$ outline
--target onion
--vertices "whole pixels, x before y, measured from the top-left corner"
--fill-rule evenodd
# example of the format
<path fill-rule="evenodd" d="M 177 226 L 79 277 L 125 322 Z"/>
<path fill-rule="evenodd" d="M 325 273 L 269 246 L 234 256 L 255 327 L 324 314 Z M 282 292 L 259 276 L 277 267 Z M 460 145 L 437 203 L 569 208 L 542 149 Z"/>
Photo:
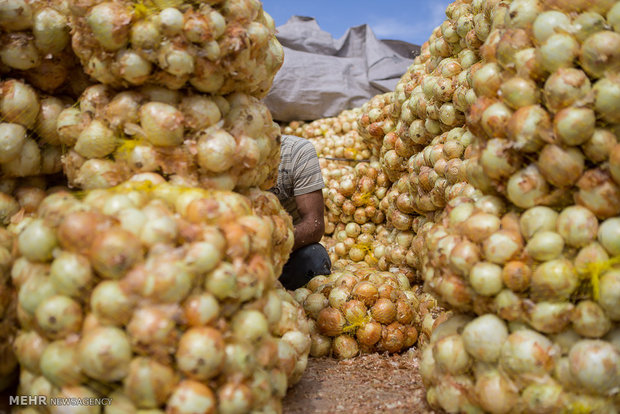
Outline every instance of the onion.
<path fill-rule="evenodd" d="M 217 399 L 218 403 L 217 412 L 224 414 L 230 414 L 249 411 L 251 407 L 252 392 L 248 386 L 242 383 L 237 384 L 233 383 L 225 383 L 217 390 Z"/>
<path fill-rule="evenodd" d="M 505 323 L 500 319 L 494 315 L 489 314 L 478 317 L 466 325 L 462 334 L 462 338 L 465 350 L 477 360 L 488 362 L 494 362 L 499 359 L 501 348 L 508 336 L 508 331 Z"/>
<path fill-rule="evenodd" d="M 529 240 L 537 231 L 552 231 L 556 229 L 556 222 L 559 214 L 547 207 L 541 206 L 537 206 L 528 209 L 520 216 L 520 230 L 524 237 Z"/>
<path fill-rule="evenodd" d="M 620 310 L 618 310 L 617 304 L 620 299 L 620 271 L 612 269 L 612 270 L 605 272 L 600 279 L 600 288 L 599 286 L 600 296 L 598 302 L 606 312 L 608 317 L 614 321 L 620 321 Z"/>
<path fill-rule="evenodd" d="M 580 150 L 575 148 L 570 148 L 564 149 L 556 145 L 546 145 L 541 152 L 539 156 L 538 167 L 541 173 L 549 183 L 557 187 L 564 187 L 574 185 L 580 177 L 584 170 L 584 157 Z"/>
<path fill-rule="evenodd" d="M 507 378 L 497 370 L 491 370 L 481 375 L 476 377 L 475 392 L 481 407 L 486 411 L 494 413 L 508 413 L 512 411 L 516 405 L 519 398 L 516 386 Z"/>
<path fill-rule="evenodd" d="M 501 264 L 514 258 L 518 254 L 522 247 L 522 242 L 518 233 L 508 230 L 501 230 L 496 233 L 489 236 L 483 243 L 483 253 L 487 260 L 494 263 Z"/>
<path fill-rule="evenodd" d="M 606 218 L 614 216 L 620 213 L 620 188 L 613 183 L 607 171 L 599 169 L 593 169 L 585 172 L 577 183 L 580 191 L 574 197 L 577 204 L 582 205 L 590 210 L 599 218 Z"/>
<path fill-rule="evenodd" d="M 319 293 L 312 293 L 306 297 L 303 305 L 304 309 L 310 318 L 316 320 L 321 310 L 329 306 L 329 302 L 327 298 L 323 294 Z M 310 286 L 310 282 L 309 284 L 306 286 Z M 310 289 L 310 287 L 307 288 Z"/>
<path fill-rule="evenodd" d="M 133 234 L 121 229 L 110 229 L 95 236 L 90 253 L 91 264 L 96 272 L 103 277 L 117 279 L 121 277 L 135 264 L 142 259 L 142 247 L 139 241 Z"/>
<path fill-rule="evenodd" d="M 90 302 L 91 308 L 95 315 L 107 324 L 119 325 L 123 325 L 127 323 L 131 315 L 134 304 L 132 298 L 124 292 L 118 281 L 103 281 L 97 285 L 92 292 Z"/>
<path fill-rule="evenodd" d="M 177 364 L 180 370 L 189 377 L 200 380 L 205 380 L 213 377 L 220 372 L 224 358 L 224 342 L 220 332 L 210 327 L 198 327 L 189 329 L 181 336 L 176 353 L 176 358 Z"/>
<path fill-rule="evenodd" d="M 614 348 L 611 344 L 600 340 L 583 340 L 576 343 L 571 349 L 569 355 L 570 367 L 570 371 L 577 381 L 580 386 L 593 393 L 604 394 L 617 387 L 620 380 L 618 370 L 620 363 L 620 352 Z"/>
<path fill-rule="evenodd" d="M 555 259 L 543 263 L 534 270 L 531 282 L 531 297 L 537 300 L 558 300 L 567 299 L 576 288 L 578 283 L 578 276 L 571 262 L 565 259 Z"/>
<path fill-rule="evenodd" d="M 552 342 L 540 333 L 527 329 L 523 329 L 511 333 L 502 347 L 500 358 L 500 367 L 506 371 L 509 375 L 517 377 L 539 377 L 543 376 L 552 370 L 554 366 L 554 350 Z"/>
<path fill-rule="evenodd" d="M 207 414 L 211 414 L 215 413 L 216 403 L 216 399 L 211 389 L 207 386 L 199 382 L 190 380 L 183 380 L 174 388 L 166 405 L 166 409 L 173 414 L 186 414 L 198 412 Z"/>
<path fill-rule="evenodd" d="M 38 327 L 48 336 L 53 339 L 59 339 L 79 331 L 82 323 L 82 310 L 79 304 L 69 297 L 60 295 L 54 295 L 42 301 L 36 309 L 35 315 Z"/>
<path fill-rule="evenodd" d="M 320 333 L 324 334 L 328 336 L 337 336 L 341 334 L 343 329 L 346 324 L 346 320 L 342 313 L 338 310 L 331 307 L 326 307 L 319 312 L 317 319 L 317 325 Z"/>
<path fill-rule="evenodd" d="M 575 247 L 582 247 L 595 240 L 598 229 L 598 222 L 594 214 L 589 210 L 580 206 L 572 206 L 563 210 L 558 217 L 557 224 L 557 229 L 560 234 L 568 245 Z"/>
<path fill-rule="evenodd" d="M 376 344 L 381 339 L 382 335 L 382 327 L 380 323 L 373 321 L 371 321 L 359 327 L 356 331 L 356 337 L 359 343 L 364 346 L 370 347 Z"/>
<path fill-rule="evenodd" d="M 529 240 L 526 246 L 526 252 L 534 259 L 540 261 L 548 261 L 557 258 L 562 253 L 564 246 L 564 240 L 561 235 L 555 232 L 543 231 L 539 231 Z"/>
<path fill-rule="evenodd" d="M 332 347 L 335 357 L 339 359 L 347 359 L 351 358 L 355 356 L 359 353 L 359 347 L 355 339 L 348 335 L 340 335 L 334 338 Z"/>
<path fill-rule="evenodd" d="M 392 323 L 396 317 L 397 310 L 395 304 L 389 299 L 383 298 L 379 298 L 375 303 L 370 309 L 372 317 L 378 322 L 386 325 Z"/>
<path fill-rule="evenodd" d="M 129 371 L 124 381 L 124 390 L 126 394 L 138 408 L 155 408 L 165 403 L 169 396 L 172 392 L 177 381 L 174 371 L 169 367 L 157 362 L 150 358 L 138 357 L 133 359 L 129 365 Z"/>
<path fill-rule="evenodd" d="M 462 225 L 464 235 L 469 239 L 475 242 L 479 242 L 487 238 L 500 229 L 500 219 L 492 214 L 482 213 L 476 213 L 469 217 Z"/>
<path fill-rule="evenodd" d="M 596 302 L 590 301 L 581 301 L 576 306 L 572 316 L 573 329 L 580 335 L 590 338 L 599 338 L 605 335 L 611 328 L 611 323 L 604 311 Z"/>
<path fill-rule="evenodd" d="M 580 64 L 589 75 L 595 78 L 603 77 L 606 72 L 612 73 L 617 72 L 620 67 L 620 55 L 618 51 L 620 48 L 620 34 L 612 31 L 599 31 L 588 37 L 583 43 L 581 47 L 580 60 Z"/>
<path fill-rule="evenodd" d="M 591 109 L 570 107 L 561 110 L 557 113 L 554 119 L 554 128 L 559 139 L 565 144 L 570 146 L 581 145 L 588 141 L 594 133 L 595 125 L 595 112 Z"/>
<path fill-rule="evenodd" d="M 507 186 L 507 191 L 508 199 L 517 206 L 523 208 L 527 208 L 532 207 L 539 203 L 542 198 L 548 193 L 549 189 L 547 183 L 537 167 L 532 164 L 512 175 L 509 180 Z"/>
<path fill-rule="evenodd" d="M 524 300 L 523 303 L 528 324 L 538 331 L 545 333 L 557 333 L 563 330 L 568 326 L 574 307 L 571 303 L 564 303 L 542 302 L 534 303 L 528 300 Z"/>
<path fill-rule="evenodd" d="M 579 103 L 587 99 L 591 89 L 591 84 L 589 78 L 583 71 L 573 68 L 560 68 L 549 76 L 544 85 L 544 93 L 545 103 L 548 109 L 555 113 L 563 109 Z"/>
<path fill-rule="evenodd" d="M 546 382 L 540 383 L 532 383 L 525 388 L 522 393 L 522 399 L 525 409 L 531 412 L 552 412 L 559 409 L 562 405 L 563 388 L 554 381 L 546 380 Z"/>
<path fill-rule="evenodd" d="M 546 11 L 537 16 L 532 28 L 535 40 L 540 44 L 544 43 L 550 36 L 559 31 L 570 32 L 571 26 L 570 18 L 564 13 L 557 11 Z"/>
<path fill-rule="evenodd" d="M 436 387 L 436 395 L 439 405 L 447 412 L 461 412 L 472 406 L 469 396 L 474 396 L 474 384 L 470 377 L 465 375 L 459 376 L 442 375 L 439 379 Z"/>
<path fill-rule="evenodd" d="M 465 373 L 469 368 L 472 362 L 470 357 L 466 351 L 463 340 L 460 335 L 450 335 L 434 343 L 433 350 L 433 357 L 437 365 L 442 371 L 455 375 Z"/>
<path fill-rule="evenodd" d="M 490 296 L 494 295 L 500 292 L 503 286 L 502 281 L 502 268 L 492 263 L 486 262 L 479 262 L 472 267 L 469 276 L 469 281 L 474 290 L 481 295 Z"/>
<path fill-rule="evenodd" d="M 620 122 L 620 117 L 617 113 L 616 108 L 618 107 L 620 100 L 620 82 L 617 76 L 609 75 L 609 76 L 601 79 L 595 83 L 593 89 L 595 97 L 595 108 L 597 115 L 605 121 L 611 123 L 616 123 Z"/>
<path fill-rule="evenodd" d="M 31 331 L 27 332 L 21 329 L 17 334 L 12 345 L 12 347 L 19 362 L 22 367 L 31 372 L 36 374 L 40 374 L 40 360 L 43 353 L 48 346 L 48 342 L 45 338 L 41 336 L 35 331 Z"/>
<path fill-rule="evenodd" d="M 52 258 L 52 250 L 56 247 L 58 242 L 53 230 L 41 219 L 35 219 L 27 225 L 27 227 L 18 235 L 18 247 L 21 254 L 29 260 L 34 261 L 46 261 Z"/>
<path fill-rule="evenodd" d="M 525 291 L 529 288 L 532 272 L 530 267 L 523 262 L 519 261 L 510 261 L 505 264 L 502 271 L 502 279 L 505 285 L 511 290 L 517 292 Z"/>
<path fill-rule="evenodd" d="M 574 60 L 579 55 L 579 44 L 573 36 L 565 32 L 561 32 L 550 35 L 545 41 L 537 50 L 537 58 L 544 69 L 550 72 L 553 72 L 561 68 L 571 67 Z"/>
<path fill-rule="evenodd" d="M 89 262 L 85 257 L 73 253 L 63 252 L 54 259 L 50 268 L 50 280 L 55 289 L 58 293 L 80 299 L 89 289 L 93 281 L 93 277 Z"/>
<path fill-rule="evenodd" d="M 95 379 L 108 382 L 121 380 L 127 375 L 131 358 L 131 347 L 127 336 L 122 330 L 112 327 L 99 327 L 85 333 L 82 337 L 79 344 L 79 361 L 83 372 L 89 376 Z"/>

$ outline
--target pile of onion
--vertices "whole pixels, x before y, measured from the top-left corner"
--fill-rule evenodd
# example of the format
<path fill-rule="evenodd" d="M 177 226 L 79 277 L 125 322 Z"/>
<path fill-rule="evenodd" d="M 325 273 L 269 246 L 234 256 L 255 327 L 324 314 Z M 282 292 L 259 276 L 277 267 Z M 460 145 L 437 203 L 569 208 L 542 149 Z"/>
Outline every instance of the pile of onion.
<path fill-rule="evenodd" d="M 305 287 L 297 289 L 294 293 L 295 300 L 302 303 L 308 317 L 312 319 L 311 326 L 312 345 L 310 354 L 315 357 L 331 355 L 340 359 L 352 358 L 360 353 L 384 352 L 397 353 L 407 349 L 416 343 L 423 321 L 438 314 L 430 312 L 434 306 L 434 301 L 425 295 L 422 299 L 412 290 L 406 275 L 396 272 L 384 272 L 374 269 L 363 263 L 350 263 L 342 260 L 334 264 L 334 270 L 330 276 L 316 276 Z"/>
<path fill-rule="evenodd" d="M 63 97 L 54 97 L 45 95 L 25 82 L 15 79 L 5 79 L 0 84 L 0 139 L 2 146 L 0 153 L 0 178 L 13 178 L 55 174 L 63 171 L 60 160 L 62 154 L 60 137 L 56 129 L 57 120 L 60 113 L 70 105 L 71 100 Z"/>
<path fill-rule="evenodd" d="M 423 348 L 420 369 L 430 406 L 450 412 L 482 412 L 497 413 L 530 412 L 615 412 L 619 406 L 613 397 L 620 383 L 620 350 L 617 345 L 620 334 L 620 326 L 616 325 L 607 337 L 598 340 L 584 337 L 570 330 L 557 335 L 545 335 L 518 324 L 510 324 L 494 315 L 488 314 L 475 318 L 463 315 L 456 315 L 439 325 L 432 334 L 430 343 Z"/>
<path fill-rule="evenodd" d="M 522 0 L 511 2 L 504 26 L 493 30 L 479 50 L 483 60 L 472 76 L 473 89 L 478 99 L 467 110 L 467 125 L 475 137 L 472 164 L 467 170 L 469 182 L 479 188 L 504 194 L 514 205 L 524 209 L 540 205 L 561 207 L 574 202 L 589 209 L 600 219 L 617 216 L 620 212 L 620 177 L 617 173 L 617 161 L 620 115 L 620 33 L 617 23 L 618 6 L 612 1 L 576 2 L 539 2 Z"/>
<path fill-rule="evenodd" d="M 88 191 L 77 196 L 60 190 L 42 200 L 35 215 L 12 227 L 18 256 L 9 272 L 18 291 L 17 312 L 20 329 L 13 346 L 21 367 L 19 394 L 53 397 L 110 397 L 114 410 L 130 413 L 148 410 L 176 412 L 220 412 L 281 411 L 281 400 L 288 386 L 298 380 L 305 368 L 310 347 L 310 327 L 301 307 L 275 282 L 293 245 L 292 223 L 273 194 L 254 189 L 243 195 L 231 192 L 172 186 L 154 174 L 144 174 L 114 189 Z"/>
<path fill-rule="evenodd" d="M 358 117 L 360 116 L 361 108 L 355 108 L 342 111 L 337 116 L 318 119 L 310 122 L 298 121 L 294 121 L 282 126 L 283 133 L 297 136 L 309 139 L 336 135 L 341 136 L 353 131 L 357 131 L 358 127 Z"/>
<path fill-rule="evenodd" d="M 117 0 L 74 5 L 67 9 L 70 21 L 72 46 L 86 73 L 99 82 L 117 87 L 125 87 L 149 84 L 159 85 L 175 90 L 189 85 L 201 92 L 223 95 L 235 92 L 243 92 L 260 98 L 265 96 L 270 88 L 275 74 L 283 63 L 283 49 L 275 37 L 275 27 L 273 19 L 263 10 L 261 2 L 257 0 L 228 0 L 196 4 L 180 0 L 165 4 L 154 2 L 136 3 L 130 0 Z"/>
<path fill-rule="evenodd" d="M 0 64 L 3 74 L 9 73 L 11 77 L 25 79 L 34 86 L 48 93 L 66 93 L 76 97 L 88 82 L 87 77 L 83 72 L 71 48 L 69 22 L 60 2 L 51 2 L 39 0 L 8 0 L 0 5 Z"/>
<path fill-rule="evenodd" d="M 270 111 L 257 99 L 239 92 L 226 97 L 171 90 L 156 86 L 147 86 L 117 93 L 108 86 L 99 84 L 86 89 L 76 105 L 63 110 L 58 116 L 57 127 L 60 142 L 71 149 L 63 158 L 64 170 L 71 185 L 84 189 L 105 188 L 119 184 L 135 173 L 154 172 L 165 174 L 172 182 L 187 186 L 228 190 L 256 187 L 270 188 L 275 181 L 279 160 L 279 126 L 272 121 Z"/>

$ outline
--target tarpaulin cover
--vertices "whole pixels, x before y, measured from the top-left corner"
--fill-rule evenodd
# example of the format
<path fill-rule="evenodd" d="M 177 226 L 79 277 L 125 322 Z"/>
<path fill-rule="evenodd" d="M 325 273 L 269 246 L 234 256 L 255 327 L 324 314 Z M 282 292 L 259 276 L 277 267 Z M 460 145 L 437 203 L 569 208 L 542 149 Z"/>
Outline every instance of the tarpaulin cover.
<path fill-rule="evenodd" d="M 400 41 L 377 39 L 368 25 L 362 25 L 351 28 L 339 39 L 334 39 L 331 34 L 322 30 L 315 19 L 310 17 L 293 16 L 287 23 L 278 27 L 276 36 L 284 48 L 284 63 L 276 75 L 271 89 L 264 101 L 270 110 L 275 120 L 285 122 L 296 120 L 313 120 L 335 116 L 344 110 L 361 106 L 371 98 L 382 93 L 393 91 L 398 81 L 412 63 L 419 50 L 418 46 Z"/>

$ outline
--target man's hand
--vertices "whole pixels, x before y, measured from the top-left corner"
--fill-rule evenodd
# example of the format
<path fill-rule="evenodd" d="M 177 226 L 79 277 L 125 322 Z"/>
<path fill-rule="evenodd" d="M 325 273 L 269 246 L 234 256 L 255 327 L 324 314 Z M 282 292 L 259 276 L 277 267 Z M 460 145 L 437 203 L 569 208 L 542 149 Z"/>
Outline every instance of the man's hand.
<path fill-rule="evenodd" d="M 322 190 L 318 190 L 313 192 L 301 195 L 295 197 L 298 211 L 300 215 L 301 219 L 294 228 L 294 242 L 293 251 L 306 245 L 319 242 L 324 234 L 324 202 Z"/>

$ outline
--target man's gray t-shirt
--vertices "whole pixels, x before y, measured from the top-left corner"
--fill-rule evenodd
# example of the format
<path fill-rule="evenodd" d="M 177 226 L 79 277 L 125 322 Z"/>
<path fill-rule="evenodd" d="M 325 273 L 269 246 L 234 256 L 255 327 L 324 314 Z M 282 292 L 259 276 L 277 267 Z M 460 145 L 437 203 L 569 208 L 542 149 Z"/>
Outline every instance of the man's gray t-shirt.
<path fill-rule="evenodd" d="M 294 225 L 301 219 L 296 205 L 295 196 L 306 194 L 319 190 L 325 187 L 316 151 L 312 143 L 306 139 L 290 135 L 282 135 L 281 144 L 281 155 L 276 186 L 270 190 L 276 195 L 285 209 L 291 215 Z"/>

